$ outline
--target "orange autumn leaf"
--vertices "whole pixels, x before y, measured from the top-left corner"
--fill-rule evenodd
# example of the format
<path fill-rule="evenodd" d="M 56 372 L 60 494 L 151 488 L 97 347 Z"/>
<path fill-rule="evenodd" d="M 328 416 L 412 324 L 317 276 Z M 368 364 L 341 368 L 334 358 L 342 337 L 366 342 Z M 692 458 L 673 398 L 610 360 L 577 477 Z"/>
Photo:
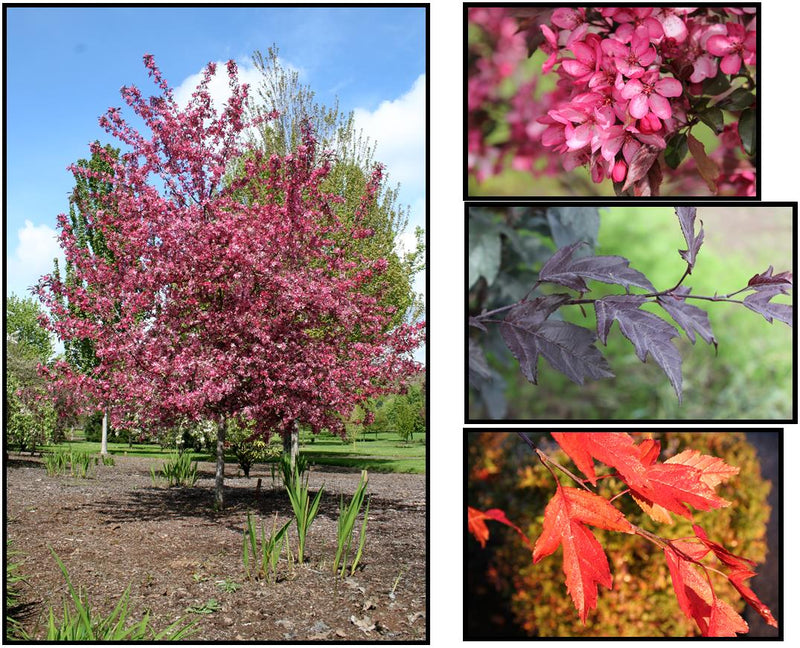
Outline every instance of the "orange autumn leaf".
<path fill-rule="evenodd" d="M 486 511 L 482 511 L 468 506 L 468 530 L 484 548 L 489 537 L 489 530 L 484 521 L 491 520 L 499 522 L 513 529 L 520 535 L 527 546 L 531 548 L 530 540 L 520 528 L 508 520 L 504 512 L 500 509 L 490 509 Z"/>
<path fill-rule="evenodd" d="M 601 546 L 586 524 L 610 530 L 632 533 L 633 528 L 623 515 L 606 500 L 598 495 L 581 489 L 559 486 L 545 509 L 543 530 L 534 547 L 533 559 L 535 563 L 556 551 L 560 544 L 563 549 L 563 570 L 566 576 L 566 585 L 581 619 L 585 623 L 588 611 L 596 607 L 598 583 L 610 590 L 613 584 L 606 556 Z"/>

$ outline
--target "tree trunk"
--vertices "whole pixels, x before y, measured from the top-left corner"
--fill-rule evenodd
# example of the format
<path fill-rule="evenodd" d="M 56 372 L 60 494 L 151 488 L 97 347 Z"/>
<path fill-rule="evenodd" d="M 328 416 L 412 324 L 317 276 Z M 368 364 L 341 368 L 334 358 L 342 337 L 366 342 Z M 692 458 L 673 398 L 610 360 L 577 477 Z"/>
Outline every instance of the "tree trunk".
<path fill-rule="evenodd" d="M 100 454 L 104 456 L 108 454 L 108 409 L 106 408 L 103 414 L 102 424 L 101 443 L 101 447 Z"/>
<path fill-rule="evenodd" d="M 226 428 L 226 420 L 224 417 L 219 420 L 217 431 L 217 446 L 216 463 L 215 486 L 215 508 L 220 511 L 223 507 L 224 466 L 225 468 L 224 459 Z"/>
<path fill-rule="evenodd" d="M 299 453 L 299 426 L 296 420 L 293 424 L 290 434 L 285 435 L 283 439 L 284 453 L 289 459 L 292 470 L 293 471 L 295 467 L 297 457 Z"/>

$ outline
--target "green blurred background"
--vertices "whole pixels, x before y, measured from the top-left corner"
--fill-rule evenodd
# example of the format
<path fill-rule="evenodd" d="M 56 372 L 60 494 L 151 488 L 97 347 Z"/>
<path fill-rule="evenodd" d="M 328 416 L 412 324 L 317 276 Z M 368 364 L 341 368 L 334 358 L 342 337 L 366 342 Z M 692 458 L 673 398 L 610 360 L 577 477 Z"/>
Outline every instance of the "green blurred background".
<path fill-rule="evenodd" d="M 505 419 L 560 419 L 621 420 L 629 419 L 694 420 L 791 419 L 793 414 L 793 329 L 779 322 L 768 323 L 762 316 L 740 305 L 694 300 L 694 304 L 706 310 L 719 345 L 718 353 L 699 339 L 694 346 L 683 336 L 674 339 L 683 359 L 683 401 L 681 405 L 661 368 L 650 359 L 644 364 L 637 359 L 631 344 L 614 324 L 605 347 L 598 343 L 616 378 L 591 381 L 580 387 L 540 359 L 538 386 L 526 381 L 515 362 L 489 353 L 491 364 L 506 380 L 505 396 L 509 405 Z M 773 265 L 776 273 L 793 268 L 792 208 L 755 205 L 744 207 L 699 207 L 696 217 L 704 223 L 705 239 L 692 274 L 683 282 L 697 295 L 727 294 L 745 286 L 750 278 Z M 677 251 L 686 247 L 673 207 L 602 207 L 597 254 L 617 254 L 630 259 L 630 266 L 644 273 L 660 291 L 675 285 L 686 267 Z M 560 309 L 566 320 L 595 329 L 594 309 L 569 307 Z M 469 415 L 472 420 L 489 418 L 483 406 L 470 389 Z M 589 298 L 620 292 L 619 287 L 592 282 Z M 663 310 L 649 304 L 646 308 L 672 322 Z"/>

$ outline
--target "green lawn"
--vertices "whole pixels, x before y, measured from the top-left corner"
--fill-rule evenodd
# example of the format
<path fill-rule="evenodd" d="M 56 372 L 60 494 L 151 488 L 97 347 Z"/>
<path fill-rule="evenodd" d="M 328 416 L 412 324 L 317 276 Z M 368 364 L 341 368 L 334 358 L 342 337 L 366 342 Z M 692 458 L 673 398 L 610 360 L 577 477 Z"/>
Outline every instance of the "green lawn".
<path fill-rule="evenodd" d="M 364 438 L 360 438 L 354 443 L 343 442 L 340 438 L 329 434 L 321 434 L 315 437 L 305 434 L 301 435 L 300 452 L 313 464 L 359 468 L 374 472 L 425 473 L 425 459 L 426 451 L 425 436 L 417 437 L 408 443 L 402 442 L 397 435 L 390 433 L 370 434 Z M 159 459 L 168 458 L 174 451 L 162 449 L 158 444 L 134 443 L 131 447 L 126 443 L 108 442 L 109 454 Z M 60 448 L 99 454 L 100 443 L 77 440 L 56 445 L 42 446 L 43 452 L 50 452 Z M 192 460 L 213 461 L 213 456 L 207 453 L 188 451 Z M 236 459 L 231 455 L 226 455 L 226 462 L 236 466 Z"/>

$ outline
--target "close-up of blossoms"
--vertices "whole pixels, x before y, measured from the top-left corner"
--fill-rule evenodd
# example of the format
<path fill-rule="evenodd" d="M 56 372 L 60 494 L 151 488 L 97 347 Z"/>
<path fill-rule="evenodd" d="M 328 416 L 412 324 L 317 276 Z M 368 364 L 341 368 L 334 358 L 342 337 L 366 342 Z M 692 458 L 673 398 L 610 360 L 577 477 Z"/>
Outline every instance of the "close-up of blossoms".
<path fill-rule="evenodd" d="M 468 7 L 467 71 L 467 139 L 468 193 L 473 196 L 502 195 L 595 196 L 722 196 L 757 197 L 757 10 L 753 7 L 543 7 L 535 6 L 501 7 Z"/>

